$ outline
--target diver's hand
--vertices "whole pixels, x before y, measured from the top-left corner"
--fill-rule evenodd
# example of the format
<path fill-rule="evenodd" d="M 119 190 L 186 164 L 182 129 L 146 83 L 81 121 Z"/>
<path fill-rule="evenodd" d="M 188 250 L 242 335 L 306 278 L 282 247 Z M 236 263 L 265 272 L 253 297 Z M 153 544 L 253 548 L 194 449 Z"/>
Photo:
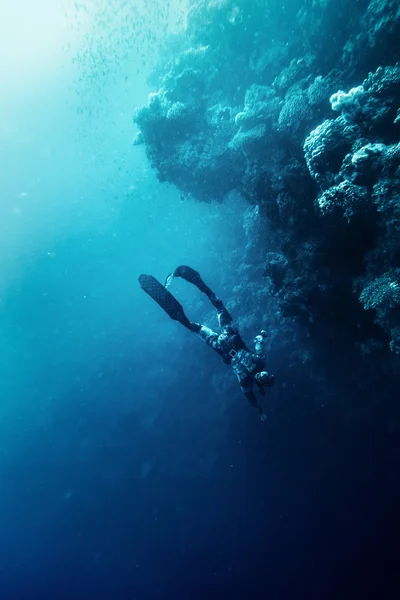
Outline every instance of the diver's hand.
<path fill-rule="evenodd" d="M 267 416 L 264 412 L 261 406 L 258 406 L 258 413 L 262 422 L 265 422 L 267 420 Z"/>

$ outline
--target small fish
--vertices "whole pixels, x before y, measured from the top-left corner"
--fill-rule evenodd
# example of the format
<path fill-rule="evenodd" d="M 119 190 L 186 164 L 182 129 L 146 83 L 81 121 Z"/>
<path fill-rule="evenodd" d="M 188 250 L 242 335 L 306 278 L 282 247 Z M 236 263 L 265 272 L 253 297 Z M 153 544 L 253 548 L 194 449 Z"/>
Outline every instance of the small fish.
<path fill-rule="evenodd" d="M 20 198 L 27 197 L 28 195 L 27 193 L 23 192 L 22 192 L 16 197 Z"/>

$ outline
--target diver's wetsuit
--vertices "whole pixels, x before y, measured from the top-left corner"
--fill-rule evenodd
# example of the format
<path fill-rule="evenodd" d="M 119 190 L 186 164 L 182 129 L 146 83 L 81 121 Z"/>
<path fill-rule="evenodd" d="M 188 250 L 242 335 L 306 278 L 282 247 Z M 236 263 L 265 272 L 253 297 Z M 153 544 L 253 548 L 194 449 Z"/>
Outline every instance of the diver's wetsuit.
<path fill-rule="evenodd" d="M 211 347 L 223 358 L 224 362 L 231 366 L 237 377 L 242 391 L 250 403 L 255 407 L 259 408 L 260 415 L 262 410 L 258 403 L 253 387 L 256 382 L 261 393 L 264 393 L 264 387 L 269 387 L 273 385 L 274 377 L 268 374 L 264 369 L 266 362 L 265 356 L 263 352 L 263 335 L 257 335 L 254 341 L 255 345 L 255 352 L 251 352 L 246 346 L 233 322 L 232 318 L 220 299 L 216 298 L 213 294 L 208 295 L 211 302 L 216 309 L 219 323 L 222 332 L 219 334 L 207 327 L 196 323 L 191 323 L 191 330 L 195 332 Z M 255 378 L 256 374 L 263 373 L 265 384 L 260 384 Z"/>
<path fill-rule="evenodd" d="M 265 356 L 263 352 L 263 343 L 266 332 L 262 331 L 255 339 L 255 352 L 250 352 L 234 324 L 231 316 L 221 301 L 204 282 L 199 273 L 190 267 L 182 265 L 178 267 L 167 278 L 164 286 L 152 276 L 143 274 L 139 278 L 139 282 L 143 290 L 155 300 L 171 318 L 178 321 L 186 328 L 196 333 L 212 348 L 221 356 L 225 363 L 230 365 L 238 378 L 241 389 L 250 403 L 258 409 L 261 419 L 265 421 L 265 415 L 259 405 L 253 388 L 255 382 L 263 395 L 266 387 L 271 387 L 274 382 L 274 376 L 265 371 Z M 221 330 L 219 334 L 207 327 L 189 320 L 185 314 L 183 308 L 173 295 L 169 292 L 168 288 L 175 277 L 180 277 L 194 285 L 205 294 L 216 309 Z"/>

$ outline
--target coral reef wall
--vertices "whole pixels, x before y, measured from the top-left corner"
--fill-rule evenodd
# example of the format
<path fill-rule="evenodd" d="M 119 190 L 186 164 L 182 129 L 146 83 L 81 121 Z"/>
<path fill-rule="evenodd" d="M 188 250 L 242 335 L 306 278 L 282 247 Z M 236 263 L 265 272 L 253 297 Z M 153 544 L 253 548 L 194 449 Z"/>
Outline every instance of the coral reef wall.
<path fill-rule="evenodd" d="M 238 194 L 251 204 L 245 224 L 249 242 L 244 254 L 242 294 L 261 292 L 276 300 L 274 316 L 287 324 L 297 321 L 304 325 L 308 335 L 323 333 L 325 339 L 336 339 L 338 332 L 364 357 L 389 352 L 400 353 L 400 58 L 400 4 L 394 0 L 293 0 L 283 3 L 276 0 L 203 0 L 191 2 L 185 29 L 170 39 L 150 80 L 155 89 L 146 105 L 135 110 L 134 119 L 139 131 L 134 144 L 144 144 L 149 161 L 161 180 L 174 184 L 183 196 L 206 202 L 228 200 Z M 246 273 L 257 266 L 259 271 L 246 279 Z M 258 280 L 255 292 L 249 283 Z"/>

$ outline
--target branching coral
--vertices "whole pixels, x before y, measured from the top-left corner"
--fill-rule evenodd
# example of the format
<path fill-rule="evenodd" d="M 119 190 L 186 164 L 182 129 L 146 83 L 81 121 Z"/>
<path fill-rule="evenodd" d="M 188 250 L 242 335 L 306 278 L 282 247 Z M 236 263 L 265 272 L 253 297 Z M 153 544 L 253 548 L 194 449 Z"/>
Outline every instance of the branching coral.
<path fill-rule="evenodd" d="M 317 201 L 321 213 L 325 215 L 339 212 L 348 221 L 367 206 L 368 197 L 366 189 L 362 187 L 354 185 L 348 181 L 342 181 L 339 185 L 331 187 L 320 196 Z"/>
<path fill-rule="evenodd" d="M 362 292 L 360 296 L 360 301 L 363 305 L 365 310 L 374 310 L 376 314 L 376 321 L 390 333 L 390 349 L 396 354 L 400 354 L 400 269 L 391 269 L 367 285 Z"/>

